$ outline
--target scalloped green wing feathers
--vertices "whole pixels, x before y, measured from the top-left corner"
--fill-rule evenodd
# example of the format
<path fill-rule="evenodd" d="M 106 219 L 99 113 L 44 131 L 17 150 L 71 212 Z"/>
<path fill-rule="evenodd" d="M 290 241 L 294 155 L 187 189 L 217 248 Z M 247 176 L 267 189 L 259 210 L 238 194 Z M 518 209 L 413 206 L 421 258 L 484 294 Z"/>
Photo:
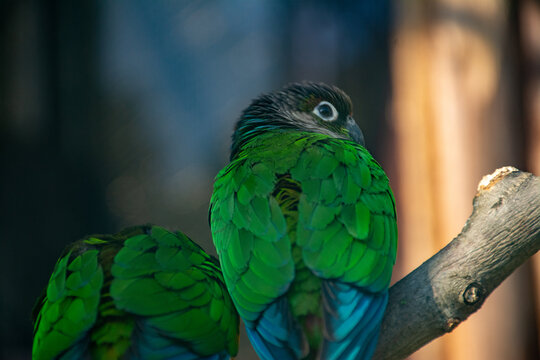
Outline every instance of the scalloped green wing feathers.
<path fill-rule="evenodd" d="M 71 251 L 61 258 L 56 265 L 47 287 L 46 294 L 41 305 L 41 309 L 35 322 L 34 328 L 33 359 L 50 359 L 57 356 L 81 340 L 96 321 L 101 290 L 104 276 L 101 268 L 98 264 L 98 250 L 91 250 L 73 257 Z"/>
<path fill-rule="evenodd" d="M 226 283 L 239 312 L 245 320 L 254 321 L 265 306 L 286 291 L 294 276 L 294 262 L 291 255 L 291 243 L 287 230 L 286 220 L 277 202 L 270 197 L 277 177 L 271 166 L 266 164 L 247 161 L 236 161 L 222 172 L 223 176 L 218 175 L 212 200 L 211 223 L 213 238 L 220 257 Z"/>
<path fill-rule="evenodd" d="M 225 279 L 242 316 L 252 321 L 264 306 L 286 291 L 294 276 L 294 264 L 291 254 L 291 240 L 301 246 L 304 263 L 314 272 L 322 278 L 337 278 L 375 292 L 388 287 L 397 249 L 396 217 L 393 197 L 386 176 L 378 164 L 364 148 L 354 143 L 313 133 L 284 132 L 279 135 L 280 145 L 271 143 L 277 138 L 271 134 L 260 136 L 217 176 L 211 203 L 211 222 L 214 241 L 222 262 Z M 290 238 L 283 207 L 276 200 L 275 192 L 278 179 L 286 174 L 299 184 L 295 240 Z"/>
<path fill-rule="evenodd" d="M 331 140 L 306 148 L 300 155 L 297 163 L 290 171 L 292 178 L 303 184 L 298 206 L 298 225 L 296 241 L 303 250 L 303 261 L 317 275 L 326 279 L 336 279 L 365 289 L 371 292 L 380 292 L 388 287 L 397 249 L 397 233 L 394 200 L 386 176 L 378 164 L 364 148 L 353 143 L 336 140 Z"/>
<path fill-rule="evenodd" d="M 116 235 L 97 235 L 74 243 L 58 262 L 52 275 L 35 323 L 33 357 L 37 359 L 49 359 L 60 355 L 69 358 L 78 358 L 87 353 L 94 357 L 115 359 L 130 354 L 137 357 L 158 359 L 178 356 L 188 358 L 208 356 L 219 353 L 221 359 L 236 354 L 238 345 L 238 316 L 224 285 L 218 262 L 207 254 L 182 233 L 173 233 L 156 226 L 144 226 L 128 229 Z"/>
<path fill-rule="evenodd" d="M 144 317 L 141 321 L 142 328 L 157 329 L 165 338 L 176 339 L 189 344 L 191 349 L 197 354 L 206 356 L 226 350 L 230 355 L 237 354 L 238 320 L 236 312 L 224 286 L 218 263 L 181 233 L 174 234 L 158 227 L 154 227 L 151 233 L 128 238 L 115 258 L 110 272 L 114 278 L 111 284 L 110 293 L 118 309 Z M 160 350 L 153 347 L 148 339 L 149 353 Z"/>

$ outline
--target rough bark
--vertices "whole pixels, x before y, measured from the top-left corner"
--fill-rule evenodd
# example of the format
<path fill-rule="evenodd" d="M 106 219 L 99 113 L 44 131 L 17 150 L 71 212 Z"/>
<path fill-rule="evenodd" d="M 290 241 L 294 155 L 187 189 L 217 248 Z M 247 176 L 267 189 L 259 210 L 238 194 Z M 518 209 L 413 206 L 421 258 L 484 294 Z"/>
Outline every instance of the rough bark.
<path fill-rule="evenodd" d="M 388 307 L 383 320 L 379 344 L 373 359 L 401 359 L 409 355 L 434 339 L 452 330 L 469 316 L 480 308 L 487 297 L 497 286 L 517 268 L 540 249 L 540 179 L 532 174 L 523 172 L 511 167 L 504 167 L 485 177 L 479 184 L 477 193 L 473 201 L 473 212 L 465 224 L 460 234 L 445 247 L 415 270 L 391 287 Z"/>

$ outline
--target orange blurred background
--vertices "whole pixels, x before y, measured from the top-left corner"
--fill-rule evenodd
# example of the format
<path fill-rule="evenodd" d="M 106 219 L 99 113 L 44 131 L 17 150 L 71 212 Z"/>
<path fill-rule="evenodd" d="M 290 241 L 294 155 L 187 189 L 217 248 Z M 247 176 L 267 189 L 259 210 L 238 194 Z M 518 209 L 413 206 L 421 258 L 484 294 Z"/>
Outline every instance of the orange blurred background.
<path fill-rule="evenodd" d="M 540 171 L 540 8 L 538 2 L 526 1 L 509 2 L 488 0 L 469 1 L 461 0 L 397 2 L 396 8 L 398 16 L 392 53 L 394 97 L 392 103 L 392 122 L 395 133 L 396 173 L 392 180 L 398 194 L 400 245 L 395 279 L 400 278 L 415 268 L 458 234 L 472 210 L 472 200 L 481 177 L 504 165 L 512 165 L 539 175 Z M 432 342 L 410 357 L 416 359 L 537 359 L 540 300 L 540 258 L 538 254 L 507 279 L 487 300 L 481 309 L 450 334 Z"/>

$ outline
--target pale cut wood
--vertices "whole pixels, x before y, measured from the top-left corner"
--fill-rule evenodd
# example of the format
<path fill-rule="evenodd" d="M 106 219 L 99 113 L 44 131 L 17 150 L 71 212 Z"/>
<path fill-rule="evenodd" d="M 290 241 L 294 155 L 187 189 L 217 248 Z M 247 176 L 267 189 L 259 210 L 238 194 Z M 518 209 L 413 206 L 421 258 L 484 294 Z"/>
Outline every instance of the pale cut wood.
<path fill-rule="evenodd" d="M 523 172 L 511 167 L 503 167 L 483 179 L 479 185 L 477 194 L 473 201 L 473 211 L 459 235 L 444 248 L 396 284 L 390 290 L 390 300 L 383 322 L 378 347 L 373 358 L 378 360 L 402 359 L 434 339 L 454 329 L 470 315 L 479 309 L 489 294 L 507 277 L 517 268 L 540 249 L 540 179 L 532 174 Z"/>

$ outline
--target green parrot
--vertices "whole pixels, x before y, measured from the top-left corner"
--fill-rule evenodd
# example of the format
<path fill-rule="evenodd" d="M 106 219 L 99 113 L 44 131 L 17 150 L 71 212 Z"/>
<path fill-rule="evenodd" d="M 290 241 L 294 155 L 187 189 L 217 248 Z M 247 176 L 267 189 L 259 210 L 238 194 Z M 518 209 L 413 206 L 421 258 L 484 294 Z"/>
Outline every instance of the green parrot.
<path fill-rule="evenodd" d="M 114 235 L 93 235 L 69 245 L 55 266 L 46 289 L 34 308 L 34 328 L 33 359 L 212 359 L 227 359 L 237 354 L 238 346 L 239 317 L 225 287 L 218 261 L 180 232 L 173 233 L 157 226 L 146 225 L 126 229 Z"/>
<path fill-rule="evenodd" d="M 316 83 L 296 83 L 274 92 L 258 97 L 242 114 L 233 134 L 230 162 L 216 177 L 210 208 L 210 220 L 213 240 L 218 252 L 226 285 L 240 316 L 244 320 L 249 338 L 261 359 L 369 359 L 373 354 L 388 296 L 388 289 L 397 249 L 397 230 L 394 198 L 386 174 L 364 146 L 363 135 L 352 116 L 352 105 L 348 96 L 338 88 Z"/>

